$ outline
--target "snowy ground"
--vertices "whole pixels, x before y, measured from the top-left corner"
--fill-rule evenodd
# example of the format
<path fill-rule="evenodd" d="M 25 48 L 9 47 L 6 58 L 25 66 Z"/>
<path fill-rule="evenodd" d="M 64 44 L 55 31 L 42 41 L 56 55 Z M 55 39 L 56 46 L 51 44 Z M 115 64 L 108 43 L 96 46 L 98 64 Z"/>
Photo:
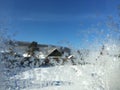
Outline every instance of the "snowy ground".
<path fill-rule="evenodd" d="M 119 79 L 120 73 L 119 69 L 120 67 L 118 63 L 118 62 L 109 62 L 111 61 L 104 63 L 97 63 L 97 65 L 93 64 L 89 64 L 81 66 L 82 65 L 74 65 L 76 66 L 71 65 L 59 66 L 51 67 L 47 67 L 37 68 L 29 70 L 26 71 L 18 74 L 13 77 L 11 77 L 11 81 L 13 80 L 14 82 L 12 83 L 15 83 L 14 79 L 15 81 L 16 79 L 16 87 L 18 87 L 19 88 L 15 90 L 120 90 L 120 88 L 119 83 L 120 83 Z M 110 64 L 112 63 L 112 67 Z M 108 59 L 107 56 L 106 59 Z M 102 59 L 101 60 L 102 62 Z"/>
<path fill-rule="evenodd" d="M 44 68 L 37 68 L 32 70 L 26 71 L 14 77 L 13 78 L 17 80 L 17 85 L 20 81 L 21 83 L 21 90 L 74 90 L 72 89 L 77 90 L 81 90 L 79 89 L 86 90 L 93 90 L 93 88 L 96 88 L 96 89 L 97 90 L 97 88 L 101 88 L 105 88 L 104 87 L 97 85 L 99 86 L 94 86 L 97 84 L 94 84 L 99 82 L 96 82 L 95 78 L 98 78 L 95 76 L 94 75 L 93 71 L 88 70 L 90 71 L 89 72 L 87 71 L 88 69 L 93 67 L 94 66 L 89 66 L 89 64 L 86 68 L 86 66 L 74 66 L 70 65 L 70 66 L 67 65 L 65 66 L 48 67 Z M 22 84 L 25 80 L 27 82 L 24 85 Z M 28 79 L 28 83 L 27 81 Z"/>

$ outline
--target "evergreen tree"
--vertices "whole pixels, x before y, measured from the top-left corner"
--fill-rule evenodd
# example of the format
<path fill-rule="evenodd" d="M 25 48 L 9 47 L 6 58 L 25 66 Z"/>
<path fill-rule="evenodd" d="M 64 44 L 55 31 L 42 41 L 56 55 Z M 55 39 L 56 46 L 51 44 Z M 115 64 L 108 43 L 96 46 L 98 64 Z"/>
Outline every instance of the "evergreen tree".
<path fill-rule="evenodd" d="M 39 51 L 38 43 L 34 41 L 28 46 L 28 54 L 32 56 L 34 56 L 35 52 L 35 51 Z"/>

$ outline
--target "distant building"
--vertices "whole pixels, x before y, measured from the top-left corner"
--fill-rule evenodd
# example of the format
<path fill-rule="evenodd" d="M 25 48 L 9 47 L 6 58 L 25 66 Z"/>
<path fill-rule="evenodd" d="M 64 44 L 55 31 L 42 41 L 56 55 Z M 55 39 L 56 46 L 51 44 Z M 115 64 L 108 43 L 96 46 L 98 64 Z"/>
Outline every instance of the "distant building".
<path fill-rule="evenodd" d="M 57 48 L 53 48 L 55 49 L 48 50 L 48 55 L 47 53 L 46 57 L 61 57 L 62 55 L 62 54 Z"/>

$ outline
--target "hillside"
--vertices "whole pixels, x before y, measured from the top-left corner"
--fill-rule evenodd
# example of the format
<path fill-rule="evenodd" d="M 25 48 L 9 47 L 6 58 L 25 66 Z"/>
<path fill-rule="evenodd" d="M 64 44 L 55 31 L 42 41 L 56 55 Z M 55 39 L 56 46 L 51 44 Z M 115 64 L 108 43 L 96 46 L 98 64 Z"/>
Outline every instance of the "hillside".
<path fill-rule="evenodd" d="M 36 42 L 38 45 L 37 45 L 42 51 L 42 49 L 45 50 L 43 49 L 48 50 L 52 48 L 56 48 L 60 50 L 61 52 L 65 52 L 70 54 L 71 53 L 71 49 L 67 47 L 59 46 L 52 45 L 40 44 Z M 32 42 L 18 41 L 9 41 L 8 43 L 12 45 L 15 45 L 15 49 L 16 48 L 22 51 L 23 49 L 23 51 L 27 50 L 30 45 Z M 33 42 L 35 42 L 34 40 Z"/>

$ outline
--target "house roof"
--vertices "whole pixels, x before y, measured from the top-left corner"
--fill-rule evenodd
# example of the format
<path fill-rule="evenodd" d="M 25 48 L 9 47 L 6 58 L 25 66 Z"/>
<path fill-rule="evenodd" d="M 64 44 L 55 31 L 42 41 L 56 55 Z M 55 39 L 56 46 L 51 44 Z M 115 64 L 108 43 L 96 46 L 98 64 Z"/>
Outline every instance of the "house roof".
<path fill-rule="evenodd" d="M 57 48 L 53 48 L 49 50 L 48 51 L 46 55 L 46 57 L 51 56 L 61 56 L 62 54 Z"/>

